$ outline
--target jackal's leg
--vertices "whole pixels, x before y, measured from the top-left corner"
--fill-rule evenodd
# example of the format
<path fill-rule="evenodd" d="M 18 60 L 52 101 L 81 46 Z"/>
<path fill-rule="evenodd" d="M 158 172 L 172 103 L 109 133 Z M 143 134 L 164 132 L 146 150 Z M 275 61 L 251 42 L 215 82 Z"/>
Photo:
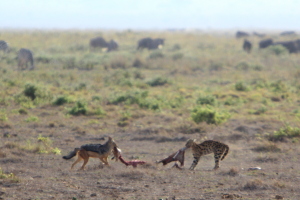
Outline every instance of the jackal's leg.
<path fill-rule="evenodd" d="M 107 157 L 101 157 L 100 159 L 105 165 L 109 165 L 107 159 Z"/>
<path fill-rule="evenodd" d="M 84 160 L 84 162 L 81 168 L 80 169 L 80 170 L 84 170 L 85 165 L 88 163 L 89 157 L 83 158 Z"/>
<path fill-rule="evenodd" d="M 71 169 L 73 169 L 73 167 L 83 159 L 83 157 L 82 159 L 79 155 L 77 159 L 73 164 L 72 163 Z"/>

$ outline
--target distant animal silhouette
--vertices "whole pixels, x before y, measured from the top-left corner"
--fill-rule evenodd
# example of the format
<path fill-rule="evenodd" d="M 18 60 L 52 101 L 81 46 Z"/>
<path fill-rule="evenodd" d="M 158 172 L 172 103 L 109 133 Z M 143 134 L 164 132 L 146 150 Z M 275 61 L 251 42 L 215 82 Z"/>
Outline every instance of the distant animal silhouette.
<path fill-rule="evenodd" d="M 288 36 L 297 35 L 295 31 L 284 31 L 279 34 L 282 36 Z"/>
<path fill-rule="evenodd" d="M 275 45 L 281 45 L 286 48 L 289 52 L 290 53 L 296 53 L 300 52 L 300 39 L 295 41 L 290 41 L 276 42 L 272 44 Z"/>
<path fill-rule="evenodd" d="M 84 160 L 84 162 L 80 170 L 84 170 L 85 165 L 87 164 L 90 157 L 95 158 L 99 158 L 105 165 L 109 165 L 107 158 L 115 147 L 117 148 L 117 146 L 114 140 L 110 137 L 109 137 L 107 142 L 104 144 L 89 144 L 83 145 L 79 148 L 75 148 L 74 151 L 70 152 L 70 154 L 66 156 L 63 156 L 63 158 L 67 160 L 72 158 L 77 155 L 77 160 L 72 164 L 71 168 L 72 170 L 74 166 L 82 160 Z"/>
<path fill-rule="evenodd" d="M 8 43 L 6 41 L 2 40 L 0 40 L 0 51 L 4 51 L 2 52 L 7 53 L 9 48 Z"/>
<path fill-rule="evenodd" d="M 244 38 L 243 49 L 248 53 L 250 53 L 252 48 L 252 44 L 249 40 L 245 39 Z"/>
<path fill-rule="evenodd" d="M 259 43 L 259 48 L 261 49 L 266 48 L 273 44 L 273 40 L 271 39 L 264 39 L 266 40 L 261 40 Z"/>
<path fill-rule="evenodd" d="M 236 38 L 239 38 L 246 37 L 250 36 L 250 34 L 246 32 L 241 31 L 237 31 L 236 34 Z"/>
<path fill-rule="evenodd" d="M 17 58 L 18 62 L 18 68 L 22 70 L 27 69 L 28 67 L 28 63 L 30 63 L 30 67 L 29 70 L 33 70 L 35 66 L 34 65 L 33 53 L 29 49 L 21 48 L 18 52 Z"/>
<path fill-rule="evenodd" d="M 107 43 L 108 52 L 110 51 L 114 51 L 117 50 L 119 46 L 117 42 L 113 40 L 109 40 L 111 41 Z"/>
<path fill-rule="evenodd" d="M 138 45 L 137 49 L 143 49 L 145 48 L 149 50 L 157 49 L 164 45 L 164 39 L 159 38 L 153 39 L 149 37 L 145 38 L 144 38 L 138 41 Z"/>

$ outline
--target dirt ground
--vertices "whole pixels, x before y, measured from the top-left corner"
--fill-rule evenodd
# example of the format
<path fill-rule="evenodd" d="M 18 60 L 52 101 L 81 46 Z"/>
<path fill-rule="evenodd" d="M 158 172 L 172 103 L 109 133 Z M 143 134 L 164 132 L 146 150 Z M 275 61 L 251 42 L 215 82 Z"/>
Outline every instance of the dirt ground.
<path fill-rule="evenodd" d="M 257 134 L 274 131 L 281 125 L 276 121 L 252 121 L 232 120 L 220 126 L 207 126 L 205 130 L 196 130 L 191 133 L 186 133 L 176 127 L 180 119 L 171 119 L 161 114 L 154 115 L 148 118 L 145 116 L 126 127 L 118 127 L 113 119 L 94 119 L 100 123 L 94 124 L 87 123 L 93 118 L 88 116 L 66 117 L 61 115 L 58 108 L 47 108 L 34 109 L 34 115 L 39 116 L 40 122 L 23 123 L 25 116 L 16 115 L 10 124 L 1 124 L 0 129 L 1 133 L 0 166 L 4 174 L 14 173 L 16 179 L 0 178 L 0 199 L 7 199 L 158 199 L 277 199 L 300 199 L 299 183 L 300 179 L 299 152 L 299 145 L 289 142 L 280 142 L 275 144 L 279 151 L 268 152 L 270 151 L 254 150 L 259 145 L 266 144 L 266 140 L 257 138 Z M 125 160 L 139 159 L 147 162 L 147 164 L 135 168 L 110 160 L 110 166 L 103 166 L 98 159 L 90 159 L 84 171 L 78 171 L 82 163 L 76 165 L 74 170 L 70 170 L 71 165 L 76 159 L 66 160 L 61 158 L 76 147 L 90 143 L 105 143 L 101 138 L 110 135 L 117 143 Z M 182 170 L 172 167 L 174 163 L 163 166 L 154 162 L 166 157 L 184 147 L 186 140 L 191 138 L 196 139 L 199 143 L 207 139 L 216 139 L 229 145 L 230 151 L 226 158 L 221 162 L 221 168 L 217 171 L 212 170 L 214 163 L 212 155 L 203 156 L 193 172 L 188 169 L 192 162 L 192 155 L 189 149 L 185 154 L 185 164 Z M 61 149 L 61 155 L 37 153 L 20 147 L 38 137 L 40 134 L 53 140 L 52 146 Z M 260 167 L 261 170 L 247 170 L 251 167 Z"/>

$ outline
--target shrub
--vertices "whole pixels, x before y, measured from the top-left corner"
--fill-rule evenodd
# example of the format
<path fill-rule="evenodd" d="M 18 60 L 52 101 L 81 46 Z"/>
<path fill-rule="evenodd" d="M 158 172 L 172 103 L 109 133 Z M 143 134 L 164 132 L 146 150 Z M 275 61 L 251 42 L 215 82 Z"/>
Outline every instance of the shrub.
<path fill-rule="evenodd" d="M 82 101 L 77 101 L 74 107 L 70 109 L 68 113 L 72 115 L 86 115 L 87 113 L 87 103 Z"/>
<path fill-rule="evenodd" d="M 289 53 L 288 51 L 284 46 L 280 45 L 273 45 L 275 46 L 270 46 L 269 45 L 268 50 L 271 54 L 280 55 L 288 54 Z"/>
<path fill-rule="evenodd" d="M 153 51 L 149 56 L 150 60 L 151 59 L 163 58 L 164 56 L 164 54 L 160 51 Z"/>
<path fill-rule="evenodd" d="M 107 101 L 112 104 L 118 104 L 124 102 L 127 104 L 138 104 L 141 100 L 146 98 L 148 95 L 148 91 L 140 91 L 136 90 L 138 91 L 132 91 L 126 92 L 110 99 L 112 100 Z"/>
<path fill-rule="evenodd" d="M 274 141 L 281 141 L 285 139 L 283 138 L 289 138 L 300 137 L 300 128 L 296 127 L 292 127 L 288 125 L 285 126 L 281 128 L 277 131 L 273 131 L 275 132 L 273 134 L 268 136 L 269 138 L 269 140 Z"/>
<path fill-rule="evenodd" d="M 143 62 L 138 58 L 136 58 L 133 63 L 132 66 L 138 68 L 140 68 L 144 66 Z"/>
<path fill-rule="evenodd" d="M 71 99 L 67 96 L 60 96 L 62 97 L 58 97 L 53 103 L 53 105 L 55 105 L 59 106 L 64 104 L 72 102 L 71 101 Z"/>
<path fill-rule="evenodd" d="M 246 71 L 250 69 L 250 64 L 247 62 L 244 61 L 239 63 L 234 67 L 239 70 L 243 70 Z"/>
<path fill-rule="evenodd" d="M 139 104 L 140 108 L 144 108 L 152 110 L 160 110 L 160 105 L 158 101 L 159 100 L 153 99 L 144 99 L 138 103 L 138 106 Z"/>
<path fill-rule="evenodd" d="M 217 104 L 217 101 L 215 97 L 211 95 L 202 95 L 197 99 L 196 103 L 200 105 L 211 105 L 213 106 Z"/>
<path fill-rule="evenodd" d="M 226 112 L 220 112 L 214 109 L 213 107 L 209 106 L 201 107 L 203 106 L 198 106 L 192 110 L 191 116 L 192 118 L 196 123 L 205 122 L 208 124 L 216 124 L 216 125 L 220 124 L 224 122 L 229 118 L 230 118 L 230 114 Z"/>
<path fill-rule="evenodd" d="M 176 53 L 172 55 L 172 59 L 174 60 L 178 60 L 183 58 L 184 56 L 184 54 L 182 53 Z"/>
<path fill-rule="evenodd" d="M 51 95 L 44 89 L 43 89 L 40 87 L 33 84 L 26 84 L 23 93 L 25 96 L 30 98 L 31 100 L 36 102 L 36 103 L 40 101 L 47 101 L 52 99 L 52 95 Z"/>
<path fill-rule="evenodd" d="M 277 81 L 273 83 L 270 84 L 270 88 L 271 87 L 273 92 L 285 92 L 289 89 L 286 88 L 288 88 L 284 82 L 280 80 L 278 81 Z"/>
<path fill-rule="evenodd" d="M 39 118 L 35 116 L 31 116 L 29 117 L 24 121 L 29 122 L 35 122 L 39 120 Z"/>
<path fill-rule="evenodd" d="M 222 63 L 211 63 L 209 67 L 209 71 L 219 71 L 223 69 L 224 68 Z"/>
<path fill-rule="evenodd" d="M 235 89 L 238 91 L 249 91 L 249 88 L 244 82 L 240 81 L 241 82 L 237 82 L 235 85 Z"/>
<path fill-rule="evenodd" d="M 147 82 L 147 84 L 153 87 L 157 86 L 161 86 L 169 83 L 169 80 L 167 78 L 157 77 Z"/>

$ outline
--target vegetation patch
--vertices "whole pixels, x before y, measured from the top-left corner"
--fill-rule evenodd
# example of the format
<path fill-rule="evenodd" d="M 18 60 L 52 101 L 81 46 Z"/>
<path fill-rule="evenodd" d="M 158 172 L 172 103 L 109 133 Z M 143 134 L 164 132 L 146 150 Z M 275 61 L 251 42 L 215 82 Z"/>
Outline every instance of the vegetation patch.
<path fill-rule="evenodd" d="M 192 111 L 191 116 L 194 122 L 198 123 L 202 122 L 206 122 L 208 124 L 214 124 L 218 125 L 226 121 L 231 117 L 229 113 L 225 111 L 219 111 L 214 108 L 215 107 L 209 106 L 196 106 Z"/>

